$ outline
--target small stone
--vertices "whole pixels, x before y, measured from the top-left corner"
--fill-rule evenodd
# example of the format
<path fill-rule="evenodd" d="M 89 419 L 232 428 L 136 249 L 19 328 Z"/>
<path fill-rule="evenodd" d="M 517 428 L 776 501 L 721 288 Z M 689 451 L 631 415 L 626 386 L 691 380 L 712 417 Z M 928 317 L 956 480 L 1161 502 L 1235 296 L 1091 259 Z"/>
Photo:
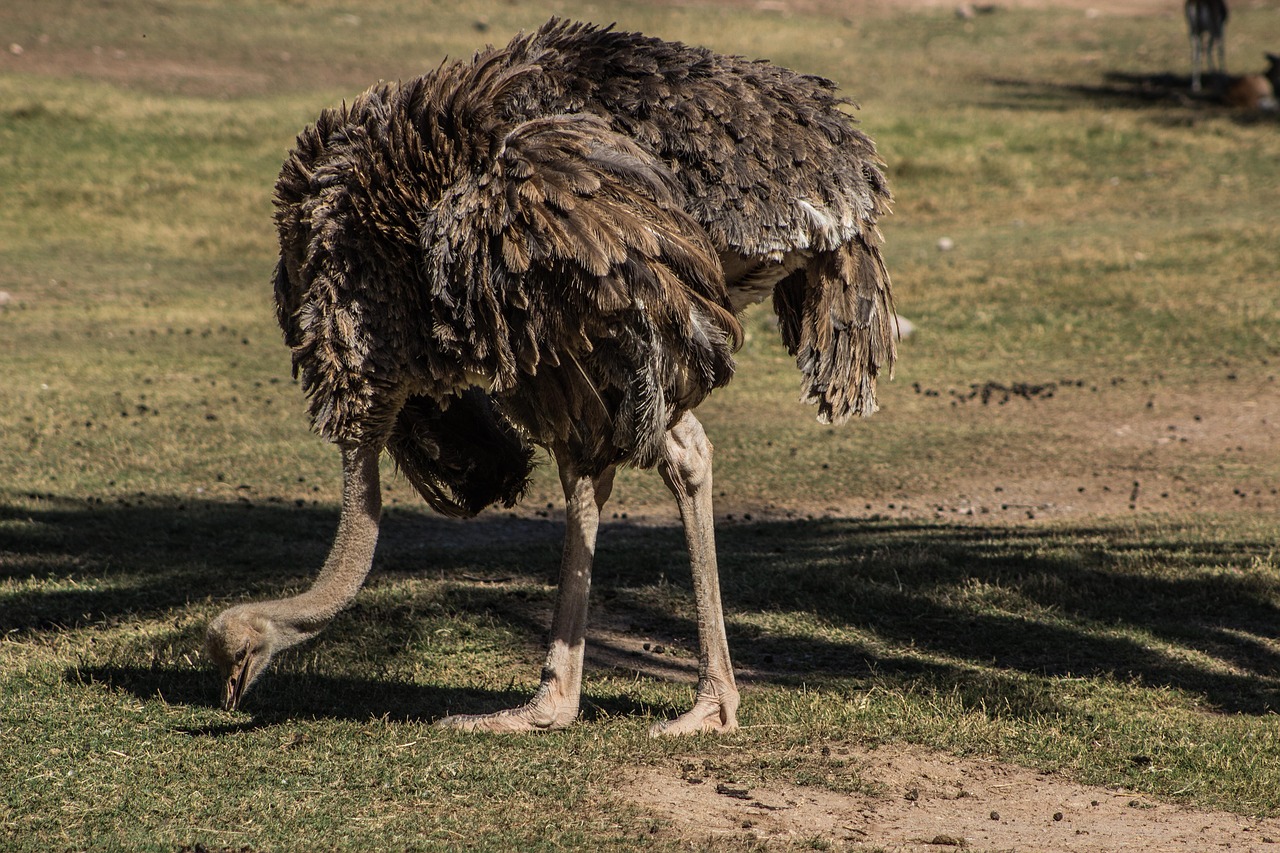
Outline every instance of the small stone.
<path fill-rule="evenodd" d="M 24 52 L 23 46 L 17 43 L 11 43 L 9 46 L 9 52 L 16 56 L 21 56 Z"/>
<path fill-rule="evenodd" d="M 997 811 L 991 811 L 989 816 L 992 821 L 1000 821 L 1000 816 Z"/>
<path fill-rule="evenodd" d="M 1061 812 L 1055 812 L 1052 819 L 1056 822 L 1061 822 L 1064 818 L 1064 814 Z"/>
<path fill-rule="evenodd" d="M 953 250 L 955 246 L 954 241 L 948 237 L 942 237 L 937 242 L 936 246 L 939 251 L 946 252 Z"/>

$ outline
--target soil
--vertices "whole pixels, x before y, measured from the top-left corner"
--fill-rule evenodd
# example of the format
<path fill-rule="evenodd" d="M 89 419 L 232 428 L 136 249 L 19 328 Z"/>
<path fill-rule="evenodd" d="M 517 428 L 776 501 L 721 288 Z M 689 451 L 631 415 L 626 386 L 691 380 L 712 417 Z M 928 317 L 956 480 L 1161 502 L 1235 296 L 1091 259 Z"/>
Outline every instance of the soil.
<path fill-rule="evenodd" d="M 621 795 L 664 820 L 657 834 L 668 832 L 693 842 L 813 846 L 815 840 L 839 845 L 839 849 L 905 851 L 979 850 L 1078 853 L 1137 851 L 1259 851 L 1280 849 L 1280 819 L 1257 820 L 1231 814 L 1205 812 L 1157 802 L 1125 790 L 1074 784 L 1024 768 L 976 759 L 954 757 L 896 744 L 871 751 L 857 748 L 839 750 L 864 793 L 842 794 L 818 788 L 776 784 L 757 789 L 698 770 L 698 762 L 676 759 L 670 767 L 641 769 L 620 787 Z"/>
<path fill-rule="evenodd" d="M 792 12 L 809 13 L 830 13 L 838 16 L 881 12 L 890 13 L 908 9 L 954 8 L 960 14 L 984 14 L 1010 8 L 1041 8 L 1074 9 L 1093 15 L 1156 15 L 1181 14 L 1181 4 L 1158 0 L 1059 0 L 1005 0 L 970 2 L 963 0 L 664 0 L 666 5 L 679 6 L 721 5 L 775 11 L 784 14 Z"/>
<path fill-rule="evenodd" d="M 720 512 L 750 511 L 757 520 L 786 513 L 840 517 L 936 518 L 958 523 L 1009 524 L 1124 516 L 1255 513 L 1263 516 L 1280 513 L 1280 490 L 1271 478 L 1274 460 L 1280 457 L 1280 394 L 1276 393 L 1279 371 L 1269 363 L 1221 369 L 1226 382 L 1207 381 L 1198 389 L 1165 388 L 1136 372 L 1097 386 L 1030 382 L 987 383 L 972 389 L 940 390 L 924 404 L 945 409 L 958 423 L 980 427 L 995 421 L 1016 419 L 1024 428 L 1047 435 L 1069 450 L 1039 464 L 1027 464 L 1025 455 L 1009 457 L 976 448 L 972 464 L 958 470 L 954 478 L 942 479 L 926 466 L 911 472 L 901 489 L 872 496 L 852 496 L 840 505 L 788 503 L 785 507 L 737 508 L 726 498 L 717 503 Z"/>

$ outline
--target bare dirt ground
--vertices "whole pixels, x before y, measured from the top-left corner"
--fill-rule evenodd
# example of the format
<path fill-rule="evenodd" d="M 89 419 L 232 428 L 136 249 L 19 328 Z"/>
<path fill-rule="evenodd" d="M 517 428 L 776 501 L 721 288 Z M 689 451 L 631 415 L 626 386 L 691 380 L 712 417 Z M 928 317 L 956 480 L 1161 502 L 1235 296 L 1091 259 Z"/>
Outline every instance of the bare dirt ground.
<path fill-rule="evenodd" d="M 1073 784 L 1023 768 L 976 759 L 963 759 L 896 745 L 873 750 L 849 749 L 845 757 L 861 789 L 871 789 L 871 794 L 841 794 L 807 786 L 775 785 L 757 790 L 705 770 L 696 760 L 636 772 L 620 789 L 623 796 L 668 821 L 671 830 L 692 842 L 812 846 L 815 840 L 838 843 L 841 849 L 1031 851 L 1042 853 L 1100 853 L 1104 851 L 1269 851 L 1280 838 L 1280 820 L 1255 820 L 1235 815 L 1197 811 L 1156 801 L 1126 791 Z"/>
<path fill-rule="evenodd" d="M 1088 14 L 1111 15 L 1158 15 L 1181 14 L 1181 4 L 1157 0 L 1027 0 L 990 0 L 975 2 L 967 0 L 662 0 L 666 5 L 684 6 L 726 5 L 778 12 L 827 13 L 838 15 L 852 15 L 891 12 L 907 9 L 967 8 L 971 12 L 981 14 L 1012 8 L 1042 8 L 1077 9 Z"/>
<path fill-rule="evenodd" d="M 824 761 L 843 761 L 846 777 L 829 779 L 830 788 L 774 782 L 760 787 L 724 773 L 697 755 L 675 758 L 667 766 L 639 769 L 619 784 L 615 794 L 655 817 L 654 835 L 731 849 L 786 848 L 909 851 L 1035 851 L 1039 853 L 1148 853 L 1152 851 L 1280 851 L 1280 819 L 1260 819 L 1162 802 L 1123 788 L 1084 785 L 1020 766 L 977 758 L 963 758 L 910 745 L 895 744 L 872 748 L 849 744 L 820 747 Z M 615 624 L 598 606 L 588 638 L 588 668 L 636 670 L 654 677 L 686 682 L 696 679 L 695 660 L 649 652 L 650 645 L 630 627 Z M 740 669 L 744 684 L 760 674 Z"/>

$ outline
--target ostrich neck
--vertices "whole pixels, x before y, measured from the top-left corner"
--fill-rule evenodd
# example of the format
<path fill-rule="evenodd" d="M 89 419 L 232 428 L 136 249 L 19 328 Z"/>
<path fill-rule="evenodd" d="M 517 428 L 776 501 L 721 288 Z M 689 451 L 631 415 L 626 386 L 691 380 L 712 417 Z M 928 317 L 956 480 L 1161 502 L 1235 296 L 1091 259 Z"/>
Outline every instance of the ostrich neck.
<path fill-rule="evenodd" d="M 353 600 L 370 569 L 378 536 L 381 503 L 378 467 L 378 448 L 344 447 L 342 452 L 344 477 L 343 501 L 337 533 L 325 563 L 314 584 L 299 595 L 253 605 L 254 614 L 270 620 L 275 630 L 279 647 L 292 646 L 316 634 L 339 612 Z"/>

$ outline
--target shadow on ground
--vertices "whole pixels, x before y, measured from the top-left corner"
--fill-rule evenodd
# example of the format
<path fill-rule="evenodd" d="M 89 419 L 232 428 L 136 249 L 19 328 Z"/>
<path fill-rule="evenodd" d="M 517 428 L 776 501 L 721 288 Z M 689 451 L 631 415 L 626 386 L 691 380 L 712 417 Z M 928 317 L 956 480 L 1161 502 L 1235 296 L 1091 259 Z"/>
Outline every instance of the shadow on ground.
<path fill-rule="evenodd" d="M 528 700 L 528 694 L 517 690 L 489 690 L 414 684 L 400 680 L 334 676 L 283 670 L 274 672 L 255 687 L 247 709 L 253 716 L 250 721 L 202 726 L 184 730 L 186 734 L 213 737 L 284 723 L 299 717 L 355 720 L 384 719 L 394 722 L 426 722 L 453 714 L 496 710 L 515 706 Z M 164 667 L 99 666 L 70 668 L 63 676 L 68 682 L 126 692 L 142 699 L 161 698 L 173 705 L 206 706 L 216 699 L 216 679 L 210 672 Z M 581 718 L 587 721 L 606 716 L 676 715 L 676 708 L 654 708 L 620 696 L 584 698 Z M 304 704 L 297 697 L 307 697 Z"/>
<path fill-rule="evenodd" d="M 1060 110 L 1074 107 L 1083 101 L 1103 108 L 1146 110 L 1162 121 L 1183 125 L 1211 116 L 1225 116 L 1241 124 L 1280 123 L 1280 116 L 1275 111 L 1235 108 L 1227 105 L 1225 97 L 1231 78 L 1221 75 L 1206 75 L 1202 92 L 1191 92 L 1189 76 L 1163 72 L 1147 74 L 1112 71 L 1104 74 L 1100 83 L 1082 84 L 1011 78 L 995 78 L 990 81 L 1002 93 L 996 105 L 1019 109 Z"/>
<path fill-rule="evenodd" d="M 1162 525 L 1015 527 L 867 519 L 722 521 L 718 532 L 725 600 L 736 661 L 748 681 L 820 684 L 823 678 L 890 680 L 905 689 L 945 690 L 980 705 L 993 689 L 1029 714 L 1052 711 L 1052 700 L 1034 688 L 1019 700 L 1025 675 L 1115 678 L 1189 691 L 1223 712 L 1261 714 L 1280 708 L 1280 581 L 1270 567 L 1271 541 L 1205 541 Z M 156 501 L 145 506 L 97 505 L 52 499 L 28 508 L 0 507 L 0 632 L 15 638 L 104 631 L 149 620 L 175 623 L 172 632 L 136 637 L 138 665 L 74 668 L 65 677 L 176 703 L 207 705 L 215 699 L 212 674 L 169 666 L 146 646 L 199 649 L 204 619 L 230 601 L 278 595 L 306 584 L 323 557 L 337 517 L 334 511 L 286 506 Z M 551 604 L 562 527 L 558 522 L 496 514 L 460 523 L 400 510 L 386 518 L 372 584 L 411 582 L 404 595 L 362 596 L 309 653 L 314 663 L 276 672 L 255 689 L 255 711 L 267 719 L 305 714 L 406 719 L 502 707 L 524 697 L 512 689 L 475 690 L 401 682 L 378 673 L 377 659 L 412 653 L 406 642 L 430 605 L 436 614 L 476 614 L 526 640 L 529 660 L 537 660 Z M 594 661 L 616 669 L 693 680 L 687 653 L 664 672 L 655 653 L 639 650 L 641 638 L 685 650 L 697 648 L 681 530 L 612 520 L 602 530 L 593 595 Z M 324 663 L 349 644 L 360 650 L 368 678 L 334 677 Z M 623 695 L 596 699 L 588 713 L 629 714 L 642 710 Z M 752 614 L 777 614 L 776 624 L 827 625 L 831 630 L 764 631 Z"/>

